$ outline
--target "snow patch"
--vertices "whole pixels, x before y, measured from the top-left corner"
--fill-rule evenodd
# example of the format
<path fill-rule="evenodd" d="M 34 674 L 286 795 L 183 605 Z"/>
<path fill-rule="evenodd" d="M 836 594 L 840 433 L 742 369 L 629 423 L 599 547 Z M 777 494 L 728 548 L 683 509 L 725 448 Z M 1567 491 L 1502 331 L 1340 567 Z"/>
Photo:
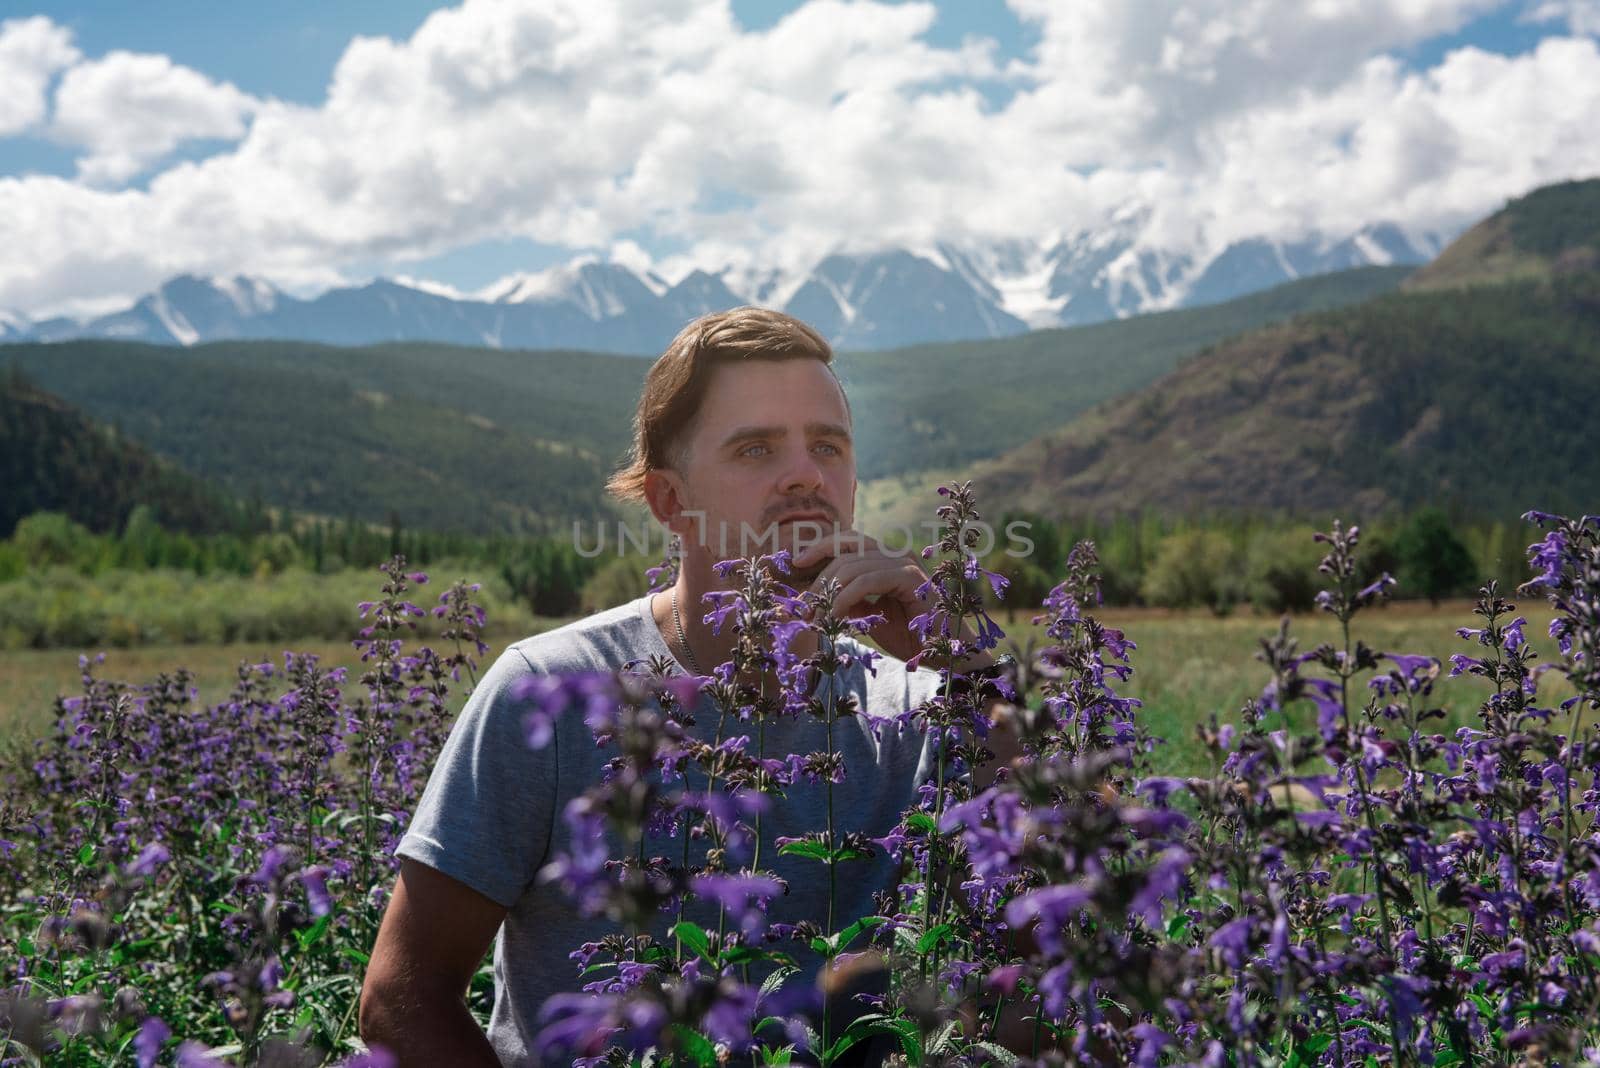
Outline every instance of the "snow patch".
<path fill-rule="evenodd" d="M 191 346 L 199 340 L 199 333 L 179 311 L 171 306 L 163 289 L 154 294 L 151 299 L 151 310 L 161 324 L 173 338 L 186 347 Z"/>
<path fill-rule="evenodd" d="M 1369 264 L 1387 266 L 1392 262 L 1392 255 L 1367 233 L 1363 231 L 1353 236 L 1352 243 L 1357 250 Z"/>
<path fill-rule="evenodd" d="M 242 276 L 213 276 L 208 280 L 211 285 L 229 299 L 241 317 L 250 317 L 270 312 L 276 306 L 278 293 L 270 284 L 262 280 Z"/>
<path fill-rule="evenodd" d="M 441 297 L 454 301 L 469 301 L 473 299 L 471 295 L 448 284 L 427 279 L 404 275 L 397 275 L 391 279 L 395 284 L 427 294 Z"/>
<path fill-rule="evenodd" d="M 845 324 L 853 323 L 857 314 L 857 308 L 851 301 L 845 290 L 832 280 L 824 275 L 816 274 L 811 277 L 821 286 L 828 291 L 840 309 Z"/>

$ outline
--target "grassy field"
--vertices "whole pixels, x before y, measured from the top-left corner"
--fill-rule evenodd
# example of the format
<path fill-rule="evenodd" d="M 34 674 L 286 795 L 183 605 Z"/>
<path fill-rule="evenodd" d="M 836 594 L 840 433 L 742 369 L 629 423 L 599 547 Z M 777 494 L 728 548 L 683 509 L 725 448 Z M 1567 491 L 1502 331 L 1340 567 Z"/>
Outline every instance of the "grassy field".
<path fill-rule="evenodd" d="M 1157 736 L 1166 740 L 1154 756 L 1159 769 L 1177 773 L 1202 773 L 1206 770 L 1193 731 L 1214 710 L 1225 720 L 1235 720 L 1244 699 L 1259 694 L 1267 679 L 1264 666 L 1254 659 L 1259 639 L 1276 631 L 1277 619 L 1245 613 L 1221 619 L 1205 614 L 1112 608 L 1101 615 L 1108 624 L 1121 628 L 1139 645 L 1133 656 L 1135 675 L 1123 692 L 1145 702 L 1144 718 Z M 26 736 L 48 731 L 54 695 L 76 691 L 79 674 L 76 651 L 0 651 L 0 735 Z M 259 644 L 157 646 L 109 651 L 99 675 L 141 683 L 183 664 L 194 672 L 202 701 L 225 698 L 241 659 L 281 661 L 282 650 Z M 1370 611 L 1357 618 L 1355 635 L 1380 651 L 1430 654 L 1443 660 L 1452 652 L 1470 652 L 1475 647 L 1455 637 L 1455 628 L 1475 623 L 1468 601 L 1439 605 L 1404 603 Z M 1481 680 L 1465 677 L 1438 683 L 1435 702 L 1450 711 L 1449 726 L 1475 722 L 1474 713 L 1486 690 Z M 1327 616 L 1298 616 L 1291 625 L 1304 650 L 1338 639 L 1337 624 Z M 1542 601 L 1524 604 L 1529 640 L 1540 653 L 1553 654 L 1553 643 L 1544 635 L 1550 618 Z M 296 649 L 321 654 L 328 663 L 357 667 L 359 658 L 347 642 L 313 641 L 297 644 Z M 1020 639 L 1032 630 L 1023 613 L 1013 622 L 1000 618 L 1009 635 Z M 498 633 L 490 636 L 491 658 L 523 634 Z M 1307 726 L 1313 721 L 1308 704 L 1299 710 Z"/>
<path fill-rule="evenodd" d="M 257 643 L 160 645 L 106 650 L 104 663 L 93 668 L 97 677 L 136 683 L 152 682 L 158 674 L 186 666 L 194 676 L 201 702 L 212 703 L 225 699 L 232 688 L 240 661 L 259 663 L 270 660 L 281 668 L 284 649 L 318 654 L 325 665 L 351 668 L 347 696 L 359 691 L 360 656 L 350 642 L 315 639 L 286 646 Z M 81 689 L 78 651 L 63 650 L 0 650 L 0 737 L 37 736 L 48 731 L 53 718 L 52 705 L 57 694 L 72 695 Z M 480 665 L 485 668 L 500 651 L 526 634 L 491 633 L 486 638 L 492 651 Z M 561 621 L 544 621 L 535 629 L 545 629 Z"/>
<path fill-rule="evenodd" d="M 1247 614 L 1220 619 L 1203 614 L 1111 609 L 1101 616 L 1107 624 L 1123 629 L 1139 646 L 1130 659 L 1136 673 L 1122 692 L 1144 702 L 1143 718 L 1156 736 L 1165 740 L 1153 757 L 1159 770 L 1175 773 L 1209 772 L 1194 729 L 1215 711 L 1223 722 L 1239 722 L 1238 712 L 1246 699 L 1260 694 L 1269 679 L 1265 665 L 1255 659 L 1260 640 L 1276 633 L 1278 617 Z M 1422 601 L 1394 604 L 1357 615 L 1352 627 L 1352 641 L 1359 639 L 1380 652 L 1426 654 L 1445 662 L 1430 703 L 1448 710 L 1446 721 L 1431 720 L 1437 732 L 1448 733 L 1461 724 L 1477 724 L 1476 710 L 1489 691 L 1483 680 L 1473 677 L 1446 678 L 1449 653 L 1472 653 L 1480 647 L 1456 637 L 1455 628 L 1477 624 L 1470 601 L 1455 601 L 1434 607 Z M 1302 651 L 1341 641 L 1337 621 L 1322 613 L 1292 618 L 1291 629 Z M 1534 650 L 1554 655 L 1554 644 L 1546 635 L 1551 615 L 1543 601 L 1519 602 L 1519 612 L 1530 621 L 1525 631 Z M 1298 729 L 1314 729 L 1316 713 L 1308 702 L 1293 711 Z M 1353 695 L 1353 704 L 1365 704 L 1366 689 Z"/>

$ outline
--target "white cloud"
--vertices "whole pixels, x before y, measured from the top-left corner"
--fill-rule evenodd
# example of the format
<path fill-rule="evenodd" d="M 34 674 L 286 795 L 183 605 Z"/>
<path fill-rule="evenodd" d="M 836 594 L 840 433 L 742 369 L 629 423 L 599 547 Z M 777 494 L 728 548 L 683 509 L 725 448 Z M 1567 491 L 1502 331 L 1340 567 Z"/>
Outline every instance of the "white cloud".
<path fill-rule="evenodd" d="M 1564 22 L 1571 34 L 1600 36 L 1600 0 L 1540 0 L 1525 14 L 1525 22 Z"/>
<path fill-rule="evenodd" d="M 114 51 L 99 59 L 71 67 L 62 78 L 56 93 L 51 132 L 57 139 L 88 150 L 78 162 L 80 176 L 93 183 L 115 183 L 131 178 L 187 140 L 206 138 L 239 139 L 245 134 L 247 119 L 259 105 L 255 99 L 228 83 L 218 83 L 189 68 L 174 64 L 167 56 Z"/>
<path fill-rule="evenodd" d="M 695 266 L 799 270 L 832 248 L 953 239 L 1031 237 L 1098 223 L 1126 204 L 1150 204 L 1165 239 L 1208 246 L 1237 235 L 1395 220 L 1423 227 L 1458 225 L 1541 182 L 1600 171 L 1590 127 L 1600 108 L 1600 57 L 1592 40 L 1549 39 L 1534 53 L 1508 58 L 1463 49 L 1421 74 L 1384 55 L 1462 26 L 1493 0 L 1318 0 L 1294 6 L 1262 0 L 1072 4 L 1011 0 L 1041 31 L 1038 52 L 1003 66 L 988 42 L 931 46 L 932 5 L 813 0 L 766 31 L 746 32 L 717 0 L 474 0 L 431 15 L 408 41 L 358 37 L 345 50 L 319 108 L 253 100 L 179 67 L 147 83 L 180 86 L 130 110 L 149 137 L 114 137 L 109 92 L 85 93 L 83 139 L 102 178 L 142 166 L 186 136 L 227 136 L 250 116 L 238 145 L 203 161 L 171 164 L 140 190 L 101 189 L 53 177 L 0 178 L 0 303 L 33 311 L 146 290 L 176 272 L 260 274 L 293 289 L 330 277 L 344 264 L 417 260 L 490 238 L 520 238 L 649 265 L 636 240 L 651 233 L 678 251 L 657 266 L 673 279 Z M 129 59 L 93 61 L 101 84 L 132 84 Z M 976 88 L 994 78 L 1012 81 L 1017 95 L 997 109 Z"/>
<path fill-rule="evenodd" d="M 81 53 L 72 45 L 72 33 L 43 16 L 0 21 L 0 137 L 14 135 L 37 125 L 45 118 L 48 87 L 53 76 L 79 59 Z"/>
<path fill-rule="evenodd" d="M 1140 163 L 1162 163 L 1193 148 L 1216 120 L 1274 105 L 1297 92 L 1327 90 L 1344 83 L 1356 67 L 1379 52 L 1401 48 L 1455 29 L 1505 0 L 1317 0 L 1288 4 L 1275 0 L 1119 0 L 1115 3 L 1060 3 L 1055 0 L 1007 0 L 1016 13 L 1039 28 L 1041 44 L 1028 70 L 1040 86 L 1017 103 L 1036 126 L 1072 136 L 1083 163 L 1104 164 L 1109 157 Z"/>
<path fill-rule="evenodd" d="M 1509 58 L 1472 49 L 1454 51 L 1433 71 L 1408 75 L 1393 60 L 1375 59 L 1334 92 L 1238 118 L 1218 129 L 1205 173 L 1210 192 L 1197 188 L 1195 200 L 1207 204 L 1221 239 L 1271 229 L 1349 229 L 1381 218 L 1424 227 L 1448 228 L 1468 222 L 1532 187 L 1566 177 L 1600 175 L 1600 145 L 1589 130 L 1600 109 L 1600 50 L 1592 40 L 1547 39 L 1531 54 Z"/>

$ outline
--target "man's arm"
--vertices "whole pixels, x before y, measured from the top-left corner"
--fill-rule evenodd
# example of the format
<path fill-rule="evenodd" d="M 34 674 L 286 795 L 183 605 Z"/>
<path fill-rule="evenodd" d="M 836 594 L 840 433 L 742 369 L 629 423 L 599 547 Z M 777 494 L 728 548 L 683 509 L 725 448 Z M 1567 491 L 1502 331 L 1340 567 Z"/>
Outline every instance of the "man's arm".
<path fill-rule="evenodd" d="M 368 1046 L 382 1045 L 396 1055 L 400 1066 L 466 1065 L 499 1068 L 499 1059 L 467 1007 L 465 993 L 508 910 L 460 882 L 412 859 L 402 859 L 402 870 L 379 930 L 360 996 L 359 1031 Z"/>

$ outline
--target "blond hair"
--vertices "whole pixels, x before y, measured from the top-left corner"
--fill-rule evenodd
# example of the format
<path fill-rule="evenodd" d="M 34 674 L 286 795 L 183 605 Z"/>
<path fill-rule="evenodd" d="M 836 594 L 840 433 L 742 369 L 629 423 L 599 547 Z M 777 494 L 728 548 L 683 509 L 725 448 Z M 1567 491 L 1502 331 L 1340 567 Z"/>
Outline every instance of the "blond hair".
<path fill-rule="evenodd" d="M 718 365 L 746 360 L 818 359 L 832 372 L 832 349 L 814 328 L 781 312 L 748 306 L 702 316 L 682 329 L 648 371 L 633 423 L 633 441 L 628 461 L 607 480 L 607 491 L 622 502 L 643 502 L 646 472 L 667 467 L 681 468 L 686 456 L 686 434 L 700 408 L 713 369 Z"/>

